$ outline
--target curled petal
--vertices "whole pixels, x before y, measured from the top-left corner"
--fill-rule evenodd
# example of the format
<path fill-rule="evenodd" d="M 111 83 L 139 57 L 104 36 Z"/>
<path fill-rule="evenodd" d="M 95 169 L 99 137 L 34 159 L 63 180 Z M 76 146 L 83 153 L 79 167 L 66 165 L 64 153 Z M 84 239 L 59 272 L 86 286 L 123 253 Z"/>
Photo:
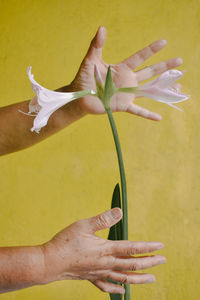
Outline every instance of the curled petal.
<path fill-rule="evenodd" d="M 100 72 L 97 66 L 98 65 L 94 65 L 94 76 L 96 83 L 96 85 L 101 86 L 103 88 L 104 85 L 103 82 Z"/>
<path fill-rule="evenodd" d="M 43 87 L 35 81 L 34 76 L 31 72 L 31 66 L 30 68 L 29 66 L 27 71 L 29 79 L 30 79 L 32 88 L 36 94 L 37 98 L 36 104 L 32 103 L 29 107 L 30 111 L 28 112 L 34 112 L 38 113 L 35 119 L 34 120 L 33 126 L 30 131 L 35 131 L 39 134 L 40 129 L 46 125 L 50 116 L 58 109 L 68 103 L 79 98 L 83 97 L 87 95 L 95 95 L 95 92 L 90 90 L 84 91 L 73 92 L 69 93 L 57 92 L 49 90 Z"/>
<path fill-rule="evenodd" d="M 155 87 L 149 87 L 149 88 L 144 90 L 140 90 L 136 91 L 136 94 L 140 96 L 146 97 L 160 102 L 171 103 L 176 103 L 181 102 L 188 99 L 189 97 L 189 96 L 175 91 L 174 89 L 162 89 Z"/>
<path fill-rule="evenodd" d="M 40 111 L 41 107 L 38 103 L 37 98 L 38 97 L 34 97 L 29 103 L 29 113 L 38 113 Z"/>
<path fill-rule="evenodd" d="M 104 84 L 99 70 L 97 66 L 98 65 L 94 65 L 94 77 L 96 84 L 96 89 L 98 98 L 101 99 L 103 98 L 104 88 Z"/>
<path fill-rule="evenodd" d="M 182 76 L 183 76 L 184 72 L 176 70 L 170 70 L 165 72 L 155 79 L 143 85 L 139 86 L 137 90 L 135 92 L 136 95 L 149 98 L 157 101 L 165 103 L 178 109 L 177 107 L 172 104 L 184 101 L 188 99 L 190 95 L 187 95 L 180 93 L 180 84 L 178 88 L 175 87 L 175 83 L 174 82 Z"/>
<path fill-rule="evenodd" d="M 140 88 L 145 89 L 151 86 L 156 86 L 163 89 L 170 86 L 177 80 L 184 75 L 185 71 L 173 70 L 168 70 L 160 75 L 160 76 L 153 80 L 147 83 L 140 86 Z"/>

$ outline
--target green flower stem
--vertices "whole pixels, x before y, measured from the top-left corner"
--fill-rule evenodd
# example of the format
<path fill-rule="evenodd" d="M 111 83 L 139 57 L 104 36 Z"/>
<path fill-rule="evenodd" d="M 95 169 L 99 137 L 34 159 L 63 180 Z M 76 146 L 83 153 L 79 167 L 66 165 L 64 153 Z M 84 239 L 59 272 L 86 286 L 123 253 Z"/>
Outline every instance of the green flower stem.
<path fill-rule="evenodd" d="M 112 131 L 116 148 L 119 166 L 121 183 L 122 195 L 122 208 L 123 212 L 122 227 L 122 239 L 124 240 L 128 240 L 128 216 L 127 197 L 127 193 L 126 182 L 125 171 L 123 161 L 121 148 L 117 131 L 116 125 L 110 108 L 106 108 L 106 111 L 108 116 Z M 125 289 L 125 293 L 124 298 L 125 300 L 129 300 L 130 298 L 130 287 L 129 283 L 124 285 Z"/>
<path fill-rule="evenodd" d="M 113 117 L 112 112 L 110 108 L 109 107 L 106 111 L 108 116 L 112 131 L 116 148 L 119 166 L 121 183 L 122 195 L 122 199 L 123 219 L 123 225 L 122 236 L 123 240 L 128 240 L 128 215 L 127 210 L 128 212 L 127 203 L 127 195 L 126 180 L 124 166 L 123 161 L 121 148 L 117 131 L 116 125 Z"/>

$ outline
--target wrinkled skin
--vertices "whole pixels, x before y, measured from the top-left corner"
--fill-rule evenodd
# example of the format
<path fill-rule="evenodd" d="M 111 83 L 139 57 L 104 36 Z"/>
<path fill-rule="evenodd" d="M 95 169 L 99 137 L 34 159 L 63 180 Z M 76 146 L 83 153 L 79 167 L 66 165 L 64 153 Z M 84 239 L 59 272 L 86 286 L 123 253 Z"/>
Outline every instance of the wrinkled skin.
<path fill-rule="evenodd" d="M 137 86 L 139 82 L 152 78 L 154 76 L 162 73 L 169 69 L 174 68 L 182 64 L 182 58 L 175 58 L 146 67 L 136 72 L 133 71 L 140 66 L 144 61 L 162 49 L 166 44 L 166 40 L 158 40 L 118 64 L 111 65 L 112 75 L 116 87 L 122 87 Z M 64 89 L 66 91 L 72 91 L 92 89 L 96 90 L 94 78 L 94 66 L 96 64 L 104 81 L 105 80 L 107 69 L 109 65 L 102 60 L 102 49 L 106 39 L 106 30 L 104 27 L 100 27 L 91 43 L 87 53 L 83 61 L 75 78 L 69 86 Z M 156 113 L 152 112 L 133 103 L 134 98 L 135 98 L 133 94 L 118 93 L 112 97 L 111 106 L 112 111 L 120 111 L 127 112 L 141 116 L 145 118 L 157 121 L 161 120 L 161 116 Z M 94 114 L 101 114 L 105 112 L 104 108 L 100 100 L 92 96 L 89 96 L 77 101 L 84 112 Z M 174 85 L 179 89 L 179 83 Z"/>
<path fill-rule="evenodd" d="M 57 280 L 72 279 L 85 279 L 90 281 L 101 290 L 105 292 L 116 293 L 124 293 L 124 287 L 107 282 L 107 278 L 123 283 L 130 283 L 134 284 L 147 283 L 152 283 L 156 278 L 150 274 L 138 273 L 133 271 L 149 268 L 165 262 L 166 259 L 162 255 L 148 256 L 142 256 L 138 257 L 132 255 L 148 253 L 163 248 L 163 244 L 158 242 L 142 242 L 120 241 L 110 241 L 100 238 L 95 235 L 96 231 L 111 227 L 121 219 L 122 215 L 122 211 L 117 207 L 104 213 L 94 217 L 76 222 L 71 225 L 60 232 L 50 241 L 42 246 L 44 255 L 45 267 L 45 283 Z"/>

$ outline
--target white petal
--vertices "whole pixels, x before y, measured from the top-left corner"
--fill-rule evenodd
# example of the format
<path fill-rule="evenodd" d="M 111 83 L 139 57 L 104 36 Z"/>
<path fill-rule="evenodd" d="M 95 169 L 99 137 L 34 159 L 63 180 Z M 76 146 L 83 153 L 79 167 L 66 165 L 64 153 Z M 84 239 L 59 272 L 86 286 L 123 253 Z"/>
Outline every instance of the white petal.
<path fill-rule="evenodd" d="M 31 67 L 28 67 L 27 73 L 31 82 L 32 87 L 38 97 L 38 104 L 42 107 L 43 105 L 56 103 L 57 102 L 60 100 L 67 103 L 72 100 L 78 99 L 75 97 L 76 92 L 66 93 L 61 92 L 57 92 L 50 90 L 47 89 L 43 87 L 35 81 L 34 76 L 35 75 L 31 74 Z"/>
<path fill-rule="evenodd" d="M 37 98 L 38 97 L 34 97 L 29 103 L 29 113 L 38 113 L 40 111 L 41 107 L 38 103 Z"/>
<path fill-rule="evenodd" d="M 30 106 L 30 112 L 38 112 L 38 114 L 34 120 L 34 125 L 31 129 L 31 131 L 34 131 L 39 132 L 41 128 L 45 126 L 47 123 L 50 116 L 58 109 L 64 105 L 72 101 L 82 97 L 90 94 L 95 95 L 95 91 L 85 91 L 66 93 L 52 91 L 47 89 L 43 87 L 35 81 L 34 77 L 35 76 L 31 74 L 31 67 L 28 67 L 27 73 L 31 82 L 32 87 L 37 96 L 38 106 L 34 108 L 33 106 Z"/>
<path fill-rule="evenodd" d="M 155 79 L 140 86 L 139 87 L 140 90 L 143 90 L 150 87 L 151 86 L 156 86 L 160 88 L 163 88 L 170 87 L 173 83 L 174 82 L 184 75 L 185 71 L 173 70 L 168 70 L 160 75 L 160 76 Z"/>
<path fill-rule="evenodd" d="M 97 85 L 103 88 L 103 84 L 104 86 L 100 71 L 99 70 L 96 64 L 94 66 L 94 77 L 96 82 L 96 86 Z"/>
<path fill-rule="evenodd" d="M 184 101 L 188 99 L 189 97 L 189 96 L 184 94 L 178 93 L 173 90 L 169 89 L 162 89 L 155 87 L 149 87 L 149 88 L 145 90 L 141 90 L 137 91 L 136 92 L 137 95 L 149 98 L 160 102 L 171 103 L 176 103 Z"/>
<path fill-rule="evenodd" d="M 183 112 L 183 110 L 176 106 L 170 103 L 166 103 L 166 102 L 164 103 L 178 110 Z"/>

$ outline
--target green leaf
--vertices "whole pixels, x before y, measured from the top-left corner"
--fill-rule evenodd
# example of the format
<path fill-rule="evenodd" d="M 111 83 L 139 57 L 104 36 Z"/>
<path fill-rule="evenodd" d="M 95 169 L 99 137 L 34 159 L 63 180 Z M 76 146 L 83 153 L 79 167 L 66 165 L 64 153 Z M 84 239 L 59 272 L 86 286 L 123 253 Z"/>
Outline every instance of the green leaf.
<path fill-rule="evenodd" d="M 119 221 L 118 223 L 111 227 L 109 232 L 108 239 L 111 240 L 121 240 L 122 238 L 122 221 Z M 117 207 L 121 208 L 121 203 L 120 188 L 118 183 L 117 183 L 114 190 L 112 198 L 111 207 L 112 208 Z M 113 300 L 122 300 L 122 295 L 120 294 L 110 294 L 110 299 Z M 119 283 L 108 279 L 106 280 L 112 283 L 122 285 Z"/>
<path fill-rule="evenodd" d="M 108 239 L 111 240 L 121 240 L 122 238 L 122 222 L 121 219 L 118 223 L 111 227 L 109 232 Z M 120 188 L 118 183 L 117 183 L 114 190 L 112 198 L 111 207 L 112 208 L 117 207 L 121 208 L 121 203 Z"/>
<path fill-rule="evenodd" d="M 110 107 L 110 103 L 111 97 L 115 94 L 117 90 L 114 84 L 112 77 L 111 70 L 110 66 L 109 65 L 107 72 L 104 91 L 103 98 L 103 100 L 102 100 L 106 109 L 108 109 Z"/>

